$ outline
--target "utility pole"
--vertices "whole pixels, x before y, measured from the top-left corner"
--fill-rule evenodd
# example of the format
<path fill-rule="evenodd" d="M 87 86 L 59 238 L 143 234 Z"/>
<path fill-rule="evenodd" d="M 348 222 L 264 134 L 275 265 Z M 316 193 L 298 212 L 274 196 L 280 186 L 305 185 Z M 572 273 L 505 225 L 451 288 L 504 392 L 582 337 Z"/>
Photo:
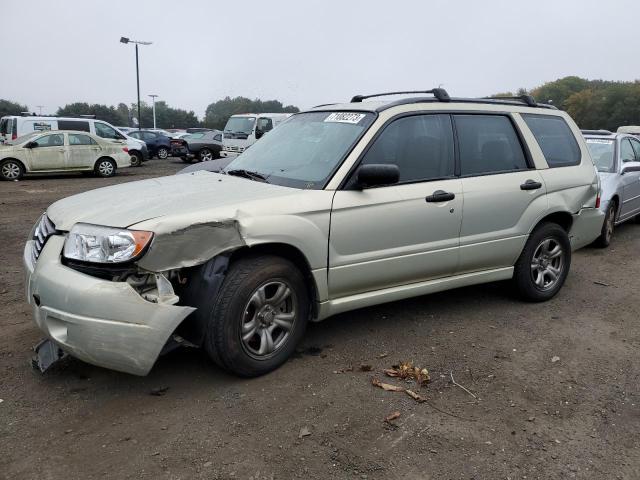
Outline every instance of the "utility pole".
<path fill-rule="evenodd" d="M 155 100 L 158 95 L 156 94 L 147 95 L 152 98 L 153 102 L 153 125 L 154 131 L 156 128 L 156 117 Z"/>
<path fill-rule="evenodd" d="M 44 106 L 40 105 L 36 105 L 36 106 L 39 110 L 39 114 L 41 117 L 42 113 L 42 108 L 44 108 Z"/>
<path fill-rule="evenodd" d="M 140 130 L 142 126 L 141 123 L 141 110 L 140 93 L 139 70 L 139 62 L 138 45 L 151 45 L 153 42 L 142 41 L 138 41 L 132 40 L 126 37 L 121 37 L 120 42 L 124 44 L 128 44 L 131 43 L 135 44 L 136 66 L 137 92 L 137 100 L 138 122 L 138 129 Z"/>

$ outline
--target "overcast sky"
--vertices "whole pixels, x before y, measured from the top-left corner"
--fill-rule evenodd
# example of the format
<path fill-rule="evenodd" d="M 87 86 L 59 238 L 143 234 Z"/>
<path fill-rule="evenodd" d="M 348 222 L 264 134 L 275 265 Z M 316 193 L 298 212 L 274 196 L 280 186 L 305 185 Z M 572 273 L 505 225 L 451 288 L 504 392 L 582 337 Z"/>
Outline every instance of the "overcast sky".
<path fill-rule="evenodd" d="M 57 107 L 74 101 L 113 104 L 136 101 L 134 46 L 118 43 L 121 36 L 154 42 L 140 50 L 141 97 L 156 93 L 171 106 L 193 110 L 201 117 L 208 104 L 226 96 L 275 99 L 304 108 L 317 104 L 348 100 L 353 94 L 408 89 L 428 89 L 441 84 L 454 96 L 477 96 L 534 86 L 568 75 L 615 80 L 640 79 L 640 64 L 635 47 L 639 40 L 640 0 L 468 0 L 376 1 L 336 0 L 206 1 L 186 0 L 120 1 L 4 0 L 0 9 L 0 97 L 20 102 L 37 112 L 36 105 L 44 105 L 43 113 L 53 113 Z"/>

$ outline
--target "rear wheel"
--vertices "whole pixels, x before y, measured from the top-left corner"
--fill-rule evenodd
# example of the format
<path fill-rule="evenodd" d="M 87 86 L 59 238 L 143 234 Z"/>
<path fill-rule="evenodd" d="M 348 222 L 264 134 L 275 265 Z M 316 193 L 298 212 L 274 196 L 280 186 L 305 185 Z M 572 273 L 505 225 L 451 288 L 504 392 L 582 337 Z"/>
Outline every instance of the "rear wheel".
<path fill-rule="evenodd" d="M 251 377 L 261 375 L 275 369 L 287 360 L 304 334 L 309 314 L 309 297 L 304 278 L 300 271 L 289 261 L 277 256 L 266 255 L 241 259 L 231 265 L 217 297 L 211 303 L 211 314 L 205 340 L 205 347 L 209 355 L 218 365 L 240 376 Z"/>
<path fill-rule="evenodd" d="M 115 175 L 116 171 L 116 163 L 112 159 L 108 158 L 100 158 L 96 163 L 94 169 L 96 175 L 100 177 L 111 177 Z"/>
<path fill-rule="evenodd" d="M 132 152 L 130 156 L 131 166 L 134 167 L 138 167 L 142 165 L 142 155 L 136 152 Z"/>
<path fill-rule="evenodd" d="M 617 203 L 613 200 L 612 200 L 607 210 L 601 232 L 601 235 L 595 240 L 594 245 L 601 248 L 605 248 L 610 245 L 614 230 L 615 224 L 615 219 L 617 208 Z"/>
<path fill-rule="evenodd" d="M 0 163 L 0 176 L 3 180 L 12 181 L 16 181 L 21 179 L 25 172 L 24 166 L 18 161 L 13 159 L 6 159 Z"/>
<path fill-rule="evenodd" d="M 513 279 L 518 292 L 525 300 L 537 302 L 549 300 L 556 295 L 564 283 L 569 271 L 571 260 L 571 246 L 566 230 L 554 223 L 545 223 L 538 226 L 531 234 L 516 264 Z"/>
<path fill-rule="evenodd" d="M 162 147 L 158 149 L 157 154 L 158 158 L 160 159 L 164 159 L 168 158 L 169 154 L 169 150 L 167 149 L 168 148 Z"/>
<path fill-rule="evenodd" d="M 202 161 L 206 161 L 213 160 L 213 154 L 211 150 L 207 148 L 204 148 L 200 150 L 199 155 L 199 159 Z"/>

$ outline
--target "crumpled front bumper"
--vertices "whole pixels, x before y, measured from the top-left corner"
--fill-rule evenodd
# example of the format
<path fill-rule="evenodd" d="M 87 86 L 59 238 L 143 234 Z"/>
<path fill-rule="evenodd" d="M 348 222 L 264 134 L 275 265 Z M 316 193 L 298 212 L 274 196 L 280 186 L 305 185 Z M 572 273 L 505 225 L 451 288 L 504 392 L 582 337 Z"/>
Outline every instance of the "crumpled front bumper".
<path fill-rule="evenodd" d="M 600 236 L 605 215 L 602 211 L 596 208 L 583 208 L 576 214 L 572 215 L 573 219 L 572 225 L 569 233 L 572 249 L 576 250 L 590 244 Z"/>
<path fill-rule="evenodd" d="M 114 282 L 97 278 L 78 272 L 63 265 L 60 260 L 64 242 L 64 236 L 53 235 L 47 241 L 36 263 L 32 262 L 33 241 L 28 241 L 25 247 L 24 256 L 27 300 L 32 307 L 35 322 L 45 335 L 71 355 L 92 364 L 137 375 L 146 375 L 151 369 L 168 339 L 175 329 L 194 309 L 190 307 L 176 306 L 149 302 L 141 297 L 132 286 L 125 282 Z"/>

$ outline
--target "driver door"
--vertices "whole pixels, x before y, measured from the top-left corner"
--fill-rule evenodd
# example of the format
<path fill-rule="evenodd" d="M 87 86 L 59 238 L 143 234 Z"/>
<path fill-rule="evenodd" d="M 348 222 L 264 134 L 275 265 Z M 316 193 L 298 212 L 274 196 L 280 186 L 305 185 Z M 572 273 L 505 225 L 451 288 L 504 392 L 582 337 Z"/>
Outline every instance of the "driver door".
<path fill-rule="evenodd" d="M 39 137 L 32 142 L 37 145 L 30 149 L 29 157 L 32 171 L 59 170 L 66 168 L 67 164 L 68 149 L 65 145 L 64 139 L 65 135 L 61 133 L 51 133 Z"/>
<path fill-rule="evenodd" d="M 453 130 L 450 116 L 445 114 L 404 116 L 388 124 L 363 156 L 360 164 L 396 164 L 400 170 L 400 180 L 398 184 L 358 190 L 346 188 L 335 193 L 331 215 L 329 251 L 329 294 L 331 299 L 452 275 L 457 269 L 459 258 L 459 236 L 462 218 L 462 183 L 455 175 Z M 433 194 L 439 191 L 448 194 L 443 197 Z"/>
<path fill-rule="evenodd" d="M 623 199 L 618 220 L 625 220 L 640 213 L 640 172 L 627 172 L 622 177 L 623 185 Z M 620 155 L 621 167 L 624 166 L 624 163 L 630 161 L 640 162 L 640 141 L 632 138 L 624 138 L 621 143 Z"/>

